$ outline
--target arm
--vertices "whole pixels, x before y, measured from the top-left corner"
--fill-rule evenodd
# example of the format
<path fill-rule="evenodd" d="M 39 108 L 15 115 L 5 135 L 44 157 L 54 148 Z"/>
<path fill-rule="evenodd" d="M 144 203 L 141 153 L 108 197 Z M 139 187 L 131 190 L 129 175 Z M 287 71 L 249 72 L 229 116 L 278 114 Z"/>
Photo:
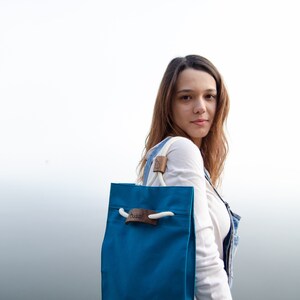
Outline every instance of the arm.
<path fill-rule="evenodd" d="M 232 299 L 228 283 L 228 279 L 224 267 L 223 261 L 219 258 L 219 254 L 215 240 L 212 222 L 210 217 L 208 203 L 206 193 L 206 185 L 204 171 L 203 160 L 200 152 L 196 145 L 186 138 L 182 138 L 171 145 L 167 155 L 168 159 L 167 168 L 164 177 L 165 183 L 168 185 L 194 186 L 194 212 L 196 243 L 196 281 L 195 294 L 197 299 L 206 300 L 206 299 L 227 300 Z"/>

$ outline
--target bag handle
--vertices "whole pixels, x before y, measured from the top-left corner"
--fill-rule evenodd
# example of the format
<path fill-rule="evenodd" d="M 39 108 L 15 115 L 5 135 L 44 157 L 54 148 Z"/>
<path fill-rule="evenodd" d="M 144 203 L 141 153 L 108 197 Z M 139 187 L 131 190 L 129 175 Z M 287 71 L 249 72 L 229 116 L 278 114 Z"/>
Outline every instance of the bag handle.
<path fill-rule="evenodd" d="M 150 162 L 150 167 L 151 165 L 153 160 L 155 160 L 155 164 L 153 170 L 156 174 L 148 185 L 152 185 L 156 178 L 158 177 L 161 186 L 166 186 L 166 184 L 163 178 L 163 174 L 165 171 L 167 164 L 167 153 L 171 145 L 176 141 L 183 138 L 184 137 L 178 136 L 174 137 L 170 137 L 164 144 L 158 153 L 157 153 L 156 157 L 152 157 L 152 159 Z M 148 175 L 147 178 L 148 180 Z M 146 183 L 147 185 L 147 180 Z"/>
<path fill-rule="evenodd" d="M 167 137 L 154 147 L 151 153 L 147 159 L 146 164 L 144 170 L 143 181 L 143 185 L 147 185 L 147 182 L 149 174 L 153 160 L 157 155 L 157 154 L 162 148 L 165 144 L 171 137 Z"/>

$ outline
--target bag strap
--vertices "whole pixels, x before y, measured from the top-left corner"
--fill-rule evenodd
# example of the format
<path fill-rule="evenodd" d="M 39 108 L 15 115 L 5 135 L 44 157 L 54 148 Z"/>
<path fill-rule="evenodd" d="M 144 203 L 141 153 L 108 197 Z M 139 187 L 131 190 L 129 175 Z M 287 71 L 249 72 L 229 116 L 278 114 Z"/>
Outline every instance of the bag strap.
<path fill-rule="evenodd" d="M 165 171 L 167 163 L 167 153 L 169 149 L 169 148 L 173 143 L 181 138 L 183 138 L 179 136 L 175 137 L 168 137 L 166 138 L 155 147 L 147 160 L 146 165 L 144 171 L 144 176 L 143 185 L 147 185 L 147 182 L 152 163 L 155 158 L 155 164 L 153 170 L 157 175 L 151 181 L 148 185 L 151 185 L 158 176 L 160 183 L 162 186 L 166 186 L 166 185 L 163 178 L 163 174 Z M 230 208 L 229 204 L 224 200 L 218 192 L 217 190 L 212 183 L 209 175 L 206 169 L 204 169 L 205 177 L 217 195 L 220 199 L 225 205 L 226 207 Z"/>
<path fill-rule="evenodd" d="M 157 154 L 166 143 L 171 137 L 168 137 L 166 138 L 158 144 L 155 147 L 148 158 L 144 169 L 144 174 L 143 185 L 146 185 L 153 160 L 157 155 Z"/>
<path fill-rule="evenodd" d="M 147 183 L 149 174 L 153 161 L 155 160 L 155 164 L 153 170 L 157 175 L 148 184 L 149 185 L 151 185 L 158 176 L 160 183 L 162 186 L 166 186 L 166 185 L 162 176 L 166 168 L 167 160 L 167 153 L 169 149 L 170 146 L 176 141 L 182 138 L 183 137 L 178 136 L 176 137 L 168 137 L 158 144 L 152 152 L 147 160 L 147 161 L 144 172 L 144 180 L 142 184 L 147 185 Z"/>

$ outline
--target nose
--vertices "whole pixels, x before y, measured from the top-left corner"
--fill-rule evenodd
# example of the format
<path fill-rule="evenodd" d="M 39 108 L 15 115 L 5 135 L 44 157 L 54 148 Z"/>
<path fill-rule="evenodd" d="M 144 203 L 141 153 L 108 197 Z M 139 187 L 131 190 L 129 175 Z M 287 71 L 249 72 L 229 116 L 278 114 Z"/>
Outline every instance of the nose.
<path fill-rule="evenodd" d="M 206 107 L 204 99 L 201 97 L 199 97 L 196 102 L 195 100 L 194 113 L 197 114 L 202 114 L 206 111 Z"/>

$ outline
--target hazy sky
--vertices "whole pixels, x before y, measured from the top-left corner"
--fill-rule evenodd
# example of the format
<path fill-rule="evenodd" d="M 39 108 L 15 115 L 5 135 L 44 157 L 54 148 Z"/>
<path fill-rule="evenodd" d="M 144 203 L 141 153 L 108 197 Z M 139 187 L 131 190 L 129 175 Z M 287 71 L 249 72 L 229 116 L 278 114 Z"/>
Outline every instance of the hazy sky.
<path fill-rule="evenodd" d="M 230 149 L 222 190 L 223 194 L 235 211 L 243 216 L 241 227 L 241 244 L 237 261 L 237 272 L 234 290 L 237 299 L 295 299 L 299 291 L 299 261 L 295 259 L 300 247 L 298 212 L 300 208 L 298 182 L 300 168 L 299 121 L 300 98 L 298 94 L 300 58 L 299 33 L 300 23 L 297 1 L 218 1 L 184 0 L 120 1 L 69 0 L 35 1 L 0 0 L 0 202 L 0 224 L 3 240 L 0 270 L 0 285 L 11 282 L 20 283 L 18 292 L 13 286 L 0 287 L 0 299 L 97 299 L 99 292 L 99 265 L 98 254 L 104 228 L 110 182 L 134 182 L 136 169 L 150 124 L 155 96 L 164 70 L 172 57 L 198 53 L 211 60 L 223 75 L 231 97 L 231 109 L 228 122 Z M 61 266 L 65 264 L 63 284 L 60 288 L 55 273 L 47 264 L 57 265 L 60 258 Z M 41 278 L 41 273 L 52 279 L 53 285 L 48 286 Z M 85 273 L 84 281 L 72 268 L 71 264 Z M 59 252 L 54 245 L 67 249 L 69 259 L 67 264 L 64 251 Z M 249 293 L 254 289 L 260 292 L 253 298 Z M 50 243 L 55 249 L 47 256 Z M 288 278 L 277 277 L 281 270 Z M 75 243 L 78 256 L 73 256 Z M 22 274 L 27 267 L 32 273 Z M 55 290 L 57 294 L 49 295 L 49 290 Z M 83 285 L 79 293 L 78 281 Z M 76 228 L 76 236 L 71 229 Z"/>

